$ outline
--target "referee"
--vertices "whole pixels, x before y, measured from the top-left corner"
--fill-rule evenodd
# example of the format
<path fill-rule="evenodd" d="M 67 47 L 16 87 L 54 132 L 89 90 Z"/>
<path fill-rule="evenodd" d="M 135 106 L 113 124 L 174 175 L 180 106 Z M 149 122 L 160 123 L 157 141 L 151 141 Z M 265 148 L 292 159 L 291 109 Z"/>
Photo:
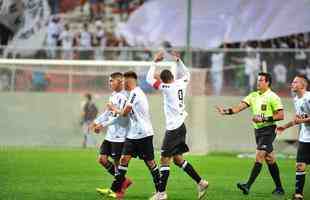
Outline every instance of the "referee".
<path fill-rule="evenodd" d="M 255 162 L 249 178 L 246 183 L 238 183 L 237 186 L 243 193 L 243 194 L 248 195 L 251 187 L 255 180 L 259 174 L 262 168 L 263 161 L 265 160 L 268 166 L 269 171 L 271 175 L 276 186 L 272 194 L 277 195 L 284 195 L 284 191 L 281 182 L 279 170 L 278 166 L 276 162 L 275 157 L 273 150 L 273 142 L 276 137 L 276 121 L 283 120 L 284 118 L 283 106 L 279 97 L 270 88 L 272 81 L 271 75 L 268 73 L 261 72 L 258 74 L 257 85 L 257 91 L 252 92 L 239 103 L 239 105 L 229 108 L 225 109 L 221 106 L 217 106 L 218 112 L 223 115 L 230 115 L 238 113 L 247 108 L 250 107 L 253 115 L 252 119 L 255 132 L 255 137 L 257 146 L 256 151 L 256 160 Z"/>

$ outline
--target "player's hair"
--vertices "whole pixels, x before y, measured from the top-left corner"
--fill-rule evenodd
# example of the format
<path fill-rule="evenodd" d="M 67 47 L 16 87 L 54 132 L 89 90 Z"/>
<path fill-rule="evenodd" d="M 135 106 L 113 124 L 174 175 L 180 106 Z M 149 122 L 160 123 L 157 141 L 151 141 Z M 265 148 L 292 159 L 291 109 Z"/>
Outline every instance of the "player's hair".
<path fill-rule="evenodd" d="M 161 71 L 160 75 L 160 79 L 165 83 L 169 83 L 168 82 L 173 80 L 174 78 L 174 77 L 171 71 L 166 69 L 162 71 Z"/>
<path fill-rule="evenodd" d="M 136 73 L 132 71 L 129 71 L 124 73 L 124 78 L 132 78 L 136 80 L 138 79 L 137 74 Z"/>
<path fill-rule="evenodd" d="M 113 73 L 109 76 L 113 79 L 119 79 L 123 78 L 123 74 L 120 72 L 115 72 Z"/>
<path fill-rule="evenodd" d="M 308 89 L 308 81 L 306 76 L 299 74 L 295 76 L 299 78 L 302 80 L 302 81 L 306 89 L 307 87 Z"/>
<path fill-rule="evenodd" d="M 85 96 L 89 102 L 90 101 L 92 100 L 92 95 L 90 93 L 86 93 Z"/>
<path fill-rule="evenodd" d="M 269 84 L 270 87 L 272 83 L 272 77 L 270 73 L 265 72 L 261 72 L 257 75 L 260 76 L 264 76 L 265 78 L 265 82 L 266 80 Z"/>

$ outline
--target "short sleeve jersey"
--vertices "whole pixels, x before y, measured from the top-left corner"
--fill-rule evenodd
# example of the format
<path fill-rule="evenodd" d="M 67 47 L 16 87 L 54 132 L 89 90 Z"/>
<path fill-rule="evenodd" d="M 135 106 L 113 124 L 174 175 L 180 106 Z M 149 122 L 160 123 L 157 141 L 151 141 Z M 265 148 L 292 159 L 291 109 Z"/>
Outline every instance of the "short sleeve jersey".
<path fill-rule="evenodd" d="M 168 130 L 172 130 L 176 129 L 182 125 L 187 115 L 187 113 L 185 110 L 185 99 L 186 89 L 189 81 L 185 78 L 181 78 L 171 83 L 166 84 L 161 82 L 158 88 L 163 94 L 164 100 L 164 110 L 166 121 L 166 129 Z"/>
<path fill-rule="evenodd" d="M 267 91 L 261 94 L 259 91 L 251 92 L 248 96 L 243 99 L 243 102 L 247 104 L 251 109 L 253 116 L 257 116 L 258 115 L 266 117 L 272 117 L 275 112 L 283 109 L 283 105 L 279 96 L 269 89 Z M 264 128 L 262 127 L 270 126 L 275 124 L 275 122 L 266 122 L 254 123 L 253 121 L 253 125 L 255 129 Z"/>
<path fill-rule="evenodd" d="M 126 137 L 128 125 L 128 118 L 126 117 L 118 117 L 117 122 L 109 126 L 108 125 L 107 132 L 105 138 L 107 140 L 113 142 L 124 142 Z M 127 101 L 126 93 L 124 92 L 113 92 L 111 96 L 110 97 L 109 102 L 110 102 L 119 109 L 123 109 Z"/>
<path fill-rule="evenodd" d="M 296 112 L 296 115 L 307 117 L 309 117 L 310 115 L 310 92 L 307 91 L 301 98 L 298 98 L 297 95 L 294 99 L 294 104 Z M 300 123 L 299 137 L 299 141 L 304 142 L 310 142 L 310 123 L 302 123 L 301 125 Z"/>
<path fill-rule="evenodd" d="M 127 136 L 127 138 L 132 139 L 139 139 L 154 135 L 149 111 L 149 106 L 147 98 L 145 94 L 141 89 L 140 87 L 136 87 L 130 92 L 129 97 L 127 103 L 127 105 L 132 107 L 132 109 L 130 113 L 129 114 L 129 128 Z"/>

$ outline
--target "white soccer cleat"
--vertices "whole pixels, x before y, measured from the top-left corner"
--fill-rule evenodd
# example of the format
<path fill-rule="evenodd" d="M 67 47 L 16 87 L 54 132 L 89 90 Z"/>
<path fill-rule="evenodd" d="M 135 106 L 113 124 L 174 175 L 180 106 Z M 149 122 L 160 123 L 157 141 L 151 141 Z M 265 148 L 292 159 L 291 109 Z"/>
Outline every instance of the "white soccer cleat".
<path fill-rule="evenodd" d="M 157 200 L 158 192 L 156 192 L 153 194 L 154 195 L 150 197 L 149 200 Z"/>
<path fill-rule="evenodd" d="M 198 191 L 198 198 L 199 200 L 203 198 L 206 194 L 206 191 L 209 185 L 208 181 L 202 179 L 198 185 L 197 187 Z"/>
<path fill-rule="evenodd" d="M 167 193 L 165 192 L 158 192 L 154 194 L 149 200 L 167 200 L 168 198 Z"/>

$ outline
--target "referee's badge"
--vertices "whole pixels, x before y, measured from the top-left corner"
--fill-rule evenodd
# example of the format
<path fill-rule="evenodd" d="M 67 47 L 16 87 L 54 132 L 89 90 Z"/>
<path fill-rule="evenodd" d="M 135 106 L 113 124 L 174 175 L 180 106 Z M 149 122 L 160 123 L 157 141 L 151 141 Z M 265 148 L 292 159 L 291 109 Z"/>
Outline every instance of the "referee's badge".
<path fill-rule="evenodd" d="M 262 104 L 261 106 L 261 110 L 264 111 L 268 110 L 267 109 L 267 105 L 266 104 Z"/>

